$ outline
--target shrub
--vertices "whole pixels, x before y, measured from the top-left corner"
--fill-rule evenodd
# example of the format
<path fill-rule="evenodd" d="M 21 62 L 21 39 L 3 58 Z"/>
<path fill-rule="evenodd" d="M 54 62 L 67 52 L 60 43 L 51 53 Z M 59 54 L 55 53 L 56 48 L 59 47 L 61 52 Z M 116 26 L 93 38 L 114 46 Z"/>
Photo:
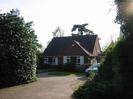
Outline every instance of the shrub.
<path fill-rule="evenodd" d="M 72 72 L 75 71 L 76 67 L 76 65 L 72 63 L 67 63 L 63 65 L 63 69 L 64 71 L 68 71 Z"/>
<path fill-rule="evenodd" d="M 42 64 L 44 65 L 40 65 L 38 69 L 49 69 L 53 67 L 52 65 L 48 64 Z"/>
<path fill-rule="evenodd" d="M 78 65 L 75 67 L 75 71 L 78 72 L 85 72 L 85 69 L 89 66 L 85 65 Z"/>
<path fill-rule="evenodd" d="M 104 54 L 103 52 L 104 58 L 101 64 L 101 66 L 100 66 L 98 71 L 100 79 L 107 80 L 112 80 L 114 76 L 113 65 L 113 52 L 115 44 L 112 42 L 104 52 Z"/>
<path fill-rule="evenodd" d="M 23 18 L 19 16 L 19 11 L 17 10 L 13 10 L 9 13 L 0 14 L 0 87 L 12 85 L 17 84 L 25 83 L 29 81 L 31 81 L 36 78 L 36 59 L 37 41 L 36 36 L 33 29 L 31 28 L 32 24 L 32 22 L 30 22 L 26 23 Z"/>
<path fill-rule="evenodd" d="M 42 45 L 40 44 L 38 44 L 37 57 L 37 69 L 43 68 L 44 62 L 44 55 L 42 51 L 41 53 Z"/>
<path fill-rule="evenodd" d="M 118 80 L 123 80 L 121 81 L 122 83 L 123 88 L 124 86 L 123 94 L 124 92 L 126 96 L 130 96 L 133 97 L 132 95 L 133 93 L 133 81 L 132 77 L 133 73 L 132 61 L 133 57 L 132 59 L 133 53 L 133 41 L 132 43 L 133 39 L 133 36 L 129 36 L 131 37 L 128 37 L 119 41 L 116 47 L 114 52 L 114 56 L 116 61 L 117 67 L 115 70 L 115 71 L 117 74 L 115 78 L 115 81 L 116 79 L 118 83 Z"/>
<path fill-rule="evenodd" d="M 120 99 L 120 96 L 122 99 L 122 93 L 120 88 L 119 85 L 116 85 L 111 82 L 102 80 L 88 80 L 83 86 L 79 87 L 80 88 L 73 93 L 73 94 L 76 99 Z"/>
<path fill-rule="evenodd" d="M 63 65 L 59 64 L 59 65 L 52 66 L 56 69 L 55 70 L 59 71 L 63 71 Z"/>

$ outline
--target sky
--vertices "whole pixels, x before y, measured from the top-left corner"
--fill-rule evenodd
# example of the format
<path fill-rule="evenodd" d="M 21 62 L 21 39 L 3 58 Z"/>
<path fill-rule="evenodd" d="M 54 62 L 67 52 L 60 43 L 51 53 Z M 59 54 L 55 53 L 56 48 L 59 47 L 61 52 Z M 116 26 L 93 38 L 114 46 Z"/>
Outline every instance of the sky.
<path fill-rule="evenodd" d="M 45 49 L 47 45 L 47 44 L 53 37 L 52 32 L 59 26 L 64 32 L 64 36 L 69 36 L 72 34 L 71 30 L 74 24 L 82 24 L 87 23 L 89 24 L 87 28 L 94 31 L 95 34 L 98 34 L 99 38 L 101 38 L 100 43 L 101 47 L 103 47 L 113 40 L 117 40 L 116 39 L 119 35 L 119 25 L 115 23 L 114 22 L 116 15 L 116 10 L 115 6 L 113 2 L 115 0 L 0 0 L 0 13 L 7 12 L 8 12 L 12 9 L 16 9 L 16 8 L 20 10 L 20 15 L 23 16 L 26 22 L 32 21 L 34 22 L 34 26 L 33 27 L 40 43 L 42 44 Z"/>

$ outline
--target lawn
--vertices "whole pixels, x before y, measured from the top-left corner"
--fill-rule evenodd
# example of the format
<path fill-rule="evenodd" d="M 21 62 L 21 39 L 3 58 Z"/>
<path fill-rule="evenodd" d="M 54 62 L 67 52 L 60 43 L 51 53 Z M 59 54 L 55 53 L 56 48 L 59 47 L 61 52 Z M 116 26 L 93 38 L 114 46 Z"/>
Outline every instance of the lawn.
<path fill-rule="evenodd" d="M 58 71 L 51 71 L 53 72 L 48 72 L 48 75 L 61 76 L 81 76 L 85 74 L 83 73 L 70 72 Z"/>

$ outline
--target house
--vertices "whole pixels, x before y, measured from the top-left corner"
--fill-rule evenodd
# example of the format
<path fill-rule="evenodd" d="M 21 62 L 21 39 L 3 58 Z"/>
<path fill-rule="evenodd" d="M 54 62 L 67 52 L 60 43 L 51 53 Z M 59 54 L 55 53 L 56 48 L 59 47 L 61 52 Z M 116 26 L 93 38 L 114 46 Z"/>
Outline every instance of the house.
<path fill-rule="evenodd" d="M 61 37 L 56 37 L 52 39 L 52 40 L 47 47 L 44 52 L 44 63 L 46 64 L 55 65 L 64 64 L 72 62 L 76 64 L 77 65 L 79 65 L 90 64 L 92 56 L 94 58 L 92 59 L 97 59 L 98 56 L 101 52 L 101 47 L 100 47 L 98 35 L 79 35 L 75 36 Z"/>

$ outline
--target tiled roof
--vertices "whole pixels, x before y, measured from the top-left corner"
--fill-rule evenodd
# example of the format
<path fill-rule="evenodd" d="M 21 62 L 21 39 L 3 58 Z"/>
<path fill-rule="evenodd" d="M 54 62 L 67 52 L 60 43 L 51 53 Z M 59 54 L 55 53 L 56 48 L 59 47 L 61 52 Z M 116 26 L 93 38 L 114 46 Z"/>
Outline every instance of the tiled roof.
<path fill-rule="evenodd" d="M 93 52 L 93 51 L 97 37 L 99 36 L 96 35 L 85 35 L 81 36 L 75 36 L 61 37 L 57 37 L 52 39 L 52 40 L 47 47 L 44 52 L 44 55 L 47 56 L 60 56 L 61 54 L 63 55 L 64 50 L 69 46 L 73 44 L 73 42 L 77 43 L 77 44 L 85 53 L 92 54 Z"/>

